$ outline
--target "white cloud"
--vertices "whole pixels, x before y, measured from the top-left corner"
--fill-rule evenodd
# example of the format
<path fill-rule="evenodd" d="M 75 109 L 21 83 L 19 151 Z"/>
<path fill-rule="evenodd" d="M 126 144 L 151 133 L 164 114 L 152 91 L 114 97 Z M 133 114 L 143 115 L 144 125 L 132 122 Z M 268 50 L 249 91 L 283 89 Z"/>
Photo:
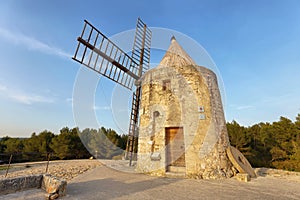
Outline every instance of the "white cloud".
<path fill-rule="evenodd" d="M 110 110 L 111 109 L 110 106 L 94 106 L 94 110 Z"/>
<path fill-rule="evenodd" d="M 250 105 L 245 105 L 241 106 L 237 106 L 236 109 L 239 110 L 246 110 L 256 108 L 254 106 Z"/>
<path fill-rule="evenodd" d="M 66 98 L 65 101 L 66 102 L 68 106 L 73 106 L 73 98 L 72 97 L 70 98 Z"/>
<path fill-rule="evenodd" d="M 67 98 L 65 101 L 68 103 L 72 104 L 73 102 L 73 98 Z"/>
<path fill-rule="evenodd" d="M 30 105 L 34 103 L 52 103 L 55 101 L 51 98 L 39 95 L 33 94 L 26 94 L 25 92 L 21 92 L 14 90 L 9 89 L 5 86 L 4 85 L 0 85 L 0 91 L 2 91 L 2 93 L 0 93 L 0 95 L 6 98 L 8 98 L 20 103 Z"/>
<path fill-rule="evenodd" d="M 72 56 L 68 53 L 67 53 L 60 49 L 49 45 L 42 42 L 36 39 L 25 35 L 20 33 L 15 33 L 7 29 L 1 28 L 0 26 L 0 37 L 1 37 L 17 45 L 21 45 L 25 46 L 30 50 L 34 50 L 42 52 L 47 54 L 56 55 L 62 57 L 66 57 L 70 58 Z"/>
<path fill-rule="evenodd" d="M 257 108 L 253 105 L 240 105 L 232 104 L 228 106 L 236 110 L 247 110 Z"/>
<path fill-rule="evenodd" d="M 30 105 L 34 103 L 53 103 L 54 101 L 54 100 L 49 98 L 37 95 L 19 94 L 14 94 L 9 97 L 13 99 L 16 101 L 21 103 Z"/>
<path fill-rule="evenodd" d="M 6 86 L 0 84 L 0 91 L 4 91 L 8 88 Z"/>

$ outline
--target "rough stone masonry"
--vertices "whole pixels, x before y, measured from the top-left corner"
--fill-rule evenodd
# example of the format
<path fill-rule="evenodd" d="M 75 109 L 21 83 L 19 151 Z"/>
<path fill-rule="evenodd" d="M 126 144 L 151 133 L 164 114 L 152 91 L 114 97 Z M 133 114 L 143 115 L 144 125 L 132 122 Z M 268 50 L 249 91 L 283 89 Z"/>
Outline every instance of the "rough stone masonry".
<path fill-rule="evenodd" d="M 222 104 L 216 76 L 214 72 L 204 67 L 198 66 L 183 49 L 178 43 L 174 37 L 172 37 L 170 46 L 160 63 L 157 67 L 146 72 L 142 78 L 142 94 L 140 110 L 140 125 L 138 147 L 137 171 L 154 175 L 163 176 L 169 173 L 181 173 L 188 177 L 194 177 L 206 179 L 216 179 L 230 177 L 235 173 L 235 171 L 226 153 L 226 149 L 230 146 Z"/>
<path fill-rule="evenodd" d="M 67 182 L 49 174 L 39 174 L 37 175 L 30 175 L 26 176 L 9 178 L 5 179 L 0 179 L 0 195 L 5 194 L 7 194 L 29 189 L 36 188 L 40 188 L 46 192 L 47 193 L 46 195 L 47 199 L 55 199 L 62 196 L 65 196 L 66 192 L 66 190 Z"/>

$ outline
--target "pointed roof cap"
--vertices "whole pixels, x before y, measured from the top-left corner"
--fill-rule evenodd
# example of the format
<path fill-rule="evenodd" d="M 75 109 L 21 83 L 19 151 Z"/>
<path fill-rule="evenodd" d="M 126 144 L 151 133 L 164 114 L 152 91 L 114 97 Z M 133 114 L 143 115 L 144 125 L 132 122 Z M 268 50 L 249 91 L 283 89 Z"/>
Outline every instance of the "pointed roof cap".
<path fill-rule="evenodd" d="M 164 66 L 182 66 L 193 65 L 197 65 L 193 60 L 185 51 L 179 44 L 174 36 L 172 36 L 171 39 L 171 43 L 166 53 L 162 59 L 159 65 L 159 66 L 163 67 Z"/>

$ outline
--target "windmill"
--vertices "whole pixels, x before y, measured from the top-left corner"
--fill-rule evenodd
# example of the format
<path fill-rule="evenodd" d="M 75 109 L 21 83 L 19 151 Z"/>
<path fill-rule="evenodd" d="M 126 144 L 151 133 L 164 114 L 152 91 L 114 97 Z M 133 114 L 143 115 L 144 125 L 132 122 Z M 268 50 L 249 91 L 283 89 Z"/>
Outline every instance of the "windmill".
<path fill-rule="evenodd" d="M 138 125 L 139 109 L 141 94 L 141 87 L 139 79 L 149 69 L 151 38 L 152 34 L 151 31 L 143 21 L 138 17 L 131 56 L 126 53 L 95 27 L 85 19 L 84 22 L 84 26 L 80 37 L 77 38 L 78 44 L 73 58 L 72 59 L 115 82 L 132 91 L 134 84 L 135 86 L 135 90 L 132 95 L 132 105 L 131 110 L 127 144 L 126 147 L 126 153 L 125 158 L 130 160 L 129 165 L 131 165 L 138 137 Z"/>
<path fill-rule="evenodd" d="M 131 166 L 138 138 L 139 137 L 136 171 L 161 176 L 174 175 L 182 177 L 201 177 L 207 179 L 230 177 L 237 171 L 255 177 L 255 173 L 247 159 L 236 149 L 230 145 L 222 103 L 216 74 L 206 67 L 197 65 L 177 41 L 175 37 L 172 37 L 170 45 L 159 65 L 149 71 L 151 38 L 152 33 L 142 21 L 138 18 L 132 52 L 130 56 L 123 51 L 85 19 L 82 33 L 78 39 L 78 45 L 73 59 L 98 73 L 131 90 L 135 87 L 132 97 L 132 104 L 125 158 L 129 160 L 129 165 Z M 139 110 L 141 106 L 140 116 Z"/>

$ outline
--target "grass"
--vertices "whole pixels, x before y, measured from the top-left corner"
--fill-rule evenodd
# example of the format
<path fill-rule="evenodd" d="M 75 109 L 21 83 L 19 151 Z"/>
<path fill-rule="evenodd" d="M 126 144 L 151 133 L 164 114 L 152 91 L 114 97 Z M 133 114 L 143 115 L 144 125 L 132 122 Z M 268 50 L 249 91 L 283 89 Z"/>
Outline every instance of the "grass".
<path fill-rule="evenodd" d="M 6 170 L 7 168 L 7 166 L 0 166 L 0 170 Z"/>
<path fill-rule="evenodd" d="M 0 171 L 3 170 L 7 170 L 7 166 L 0 166 Z M 11 166 L 10 165 L 9 170 L 13 168 L 15 167 Z"/>

